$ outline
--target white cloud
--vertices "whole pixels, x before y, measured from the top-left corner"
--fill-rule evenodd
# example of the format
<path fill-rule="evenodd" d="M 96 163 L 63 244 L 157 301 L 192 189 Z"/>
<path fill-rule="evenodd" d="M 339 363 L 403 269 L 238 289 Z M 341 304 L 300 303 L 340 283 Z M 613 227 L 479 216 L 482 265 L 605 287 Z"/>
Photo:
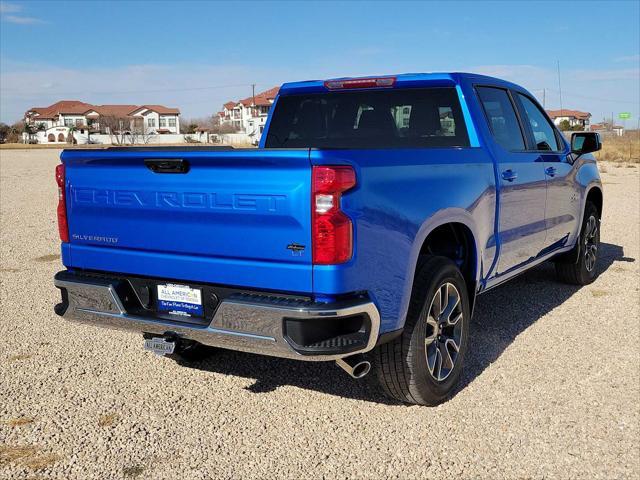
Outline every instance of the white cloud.
<path fill-rule="evenodd" d="M 637 54 L 633 55 L 621 56 L 613 59 L 613 61 L 618 63 L 629 62 L 640 62 L 640 54 Z"/>
<path fill-rule="evenodd" d="M 21 5 L 10 3 L 4 2 L 0 2 L 0 12 L 2 20 L 11 23 L 23 25 L 28 25 L 41 24 L 46 23 L 41 19 L 34 17 L 22 15 L 20 14 L 23 9 Z"/>
<path fill-rule="evenodd" d="M 640 79 L 640 69 L 636 68 L 626 68 L 628 69 L 598 70 L 581 70 L 581 69 L 569 71 L 569 74 L 577 80 L 584 81 L 611 81 L 634 80 Z"/>
<path fill-rule="evenodd" d="M 2 19 L 10 23 L 25 25 L 42 24 L 46 22 L 38 18 L 25 16 L 9 15 L 3 15 Z"/>
<path fill-rule="evenodd" d="M 14 13 L 19 12 L 23 9 L 20 5 L 4 2 L 0 2 L 0 14 Z"/>

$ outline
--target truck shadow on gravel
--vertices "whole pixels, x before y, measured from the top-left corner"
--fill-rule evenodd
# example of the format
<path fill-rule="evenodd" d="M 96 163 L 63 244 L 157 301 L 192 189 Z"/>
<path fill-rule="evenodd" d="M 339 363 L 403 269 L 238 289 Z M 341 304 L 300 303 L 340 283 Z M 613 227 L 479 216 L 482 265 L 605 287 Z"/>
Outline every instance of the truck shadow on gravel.
<path fill-rule="evenodd" d="M 470 341 L 463 377 L 454 395 L 459 393 L 491 364 L 495 362 L 516 337 L 539 319 L 564 302 L 582 287 L 563 284 L 555 280 L 553 265 L 548 262 L 529 271 L 517 278 L 479 297 L 476 306 L 470 332 Z M 391 405 L 399 404 L 385 397 L 376 385 L 373 372 L 362 380 L 354 380 L 331 362 L 302 362 L 224 350 L 220 350 L 207 360 L 198 362 L 180 362 L 183 366 L 211 372 L 248 378 L 256 381 L 246 389 L 257 394 L 271 392 L 283 386 L 294 386 L 341 397 Z M 634 258 L 625 257 L 621 246 L 601 242 L 601 256 L 599 260 L 599 274 L 603 273 L 615 262 L 635 262 Z"/>

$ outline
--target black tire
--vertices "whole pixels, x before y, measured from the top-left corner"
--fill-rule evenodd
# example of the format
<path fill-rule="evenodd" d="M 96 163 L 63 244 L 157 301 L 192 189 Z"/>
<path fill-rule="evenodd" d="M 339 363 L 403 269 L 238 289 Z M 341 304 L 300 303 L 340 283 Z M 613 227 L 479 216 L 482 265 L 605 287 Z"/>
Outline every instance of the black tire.
<path fill-rule="evenodd" d="M 597 207 L 591 202 L 587 202 L 585 206 L 584 216 L 579 236 L 576 245 L 569 256 L 567 260 L 560 260 L 555 263 L 555 267 L 557 278 L 561 281 L 565 283 L 577 285 L 586 285 L 592 283 L 597 276 L 597 266 L 598 252 L 600 245 L 600 216 Z"/>
<path fill-rule="evenodd" d="M 470 309 L 465 280 L 455 263 L 448 258 L 436 256 L 426 256 L 419 260 L 407 317 L 402 335 L 391 341 L 377 347 L 373 353 L 375 367 L 378 380 L 385 393 L 392 398 L 405 403 L 433 406 L 440 404 L 450 396 L 460 377 L 467 347 L 470 316 Z M 451 284 L 459 297 L 458 305 L 449 314 L 449 318 L 455 315 L 458 319 L 454 326 L 450 326 L 444 319 L 447 308 L 435 319 L 431 309 L 437 309 L 437 296 L 444 296 L 443 292 L 452 292 Z M 451 335 L 459 339 L 457 354 L 452 346 L 446 338 L 445 332 L 454 332 L 459 322 L 460 332 Z M 447 362 L 454 368 L 445 368 L 446 375 L 443 379 L 442 370 Z M 453 304 L 451 293 L 447 293 L 447 305 Z M 444 357 L 443 348 L 449 353 L 449 357 Z M 440 359 L 440 368 L 438 371 L 438 355 Z M 439 326 L 444 326 L 444 330 L 439 330 Z"/>

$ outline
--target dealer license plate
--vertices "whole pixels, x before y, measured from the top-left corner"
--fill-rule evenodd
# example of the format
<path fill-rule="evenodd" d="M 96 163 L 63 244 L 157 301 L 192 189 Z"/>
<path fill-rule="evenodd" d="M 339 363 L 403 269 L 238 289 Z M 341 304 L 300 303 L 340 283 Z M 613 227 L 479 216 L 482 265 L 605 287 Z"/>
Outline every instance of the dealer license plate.
<path fill-rule="evenodd" d="M 158 311 L 162 311 L 177 315 L 186 316 L 203 316 L 202 295 L 200 289 L 196 289 L 185 285 L 171 284 L 157 285 L 157 307 Z"/>

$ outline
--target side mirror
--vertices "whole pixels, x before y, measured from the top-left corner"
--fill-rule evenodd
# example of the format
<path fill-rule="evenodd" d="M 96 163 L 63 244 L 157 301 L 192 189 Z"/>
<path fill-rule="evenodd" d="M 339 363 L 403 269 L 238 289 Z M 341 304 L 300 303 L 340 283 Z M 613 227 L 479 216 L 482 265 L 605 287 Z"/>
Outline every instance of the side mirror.
<path fill-rule="evenodd" d="M 577 155 L 580 155 L 593 152 L 598 151 L 602 148 L 602 145 L 599 133 L 595 132 L 574 132 L 571 137 L 571 152 Z"/>

